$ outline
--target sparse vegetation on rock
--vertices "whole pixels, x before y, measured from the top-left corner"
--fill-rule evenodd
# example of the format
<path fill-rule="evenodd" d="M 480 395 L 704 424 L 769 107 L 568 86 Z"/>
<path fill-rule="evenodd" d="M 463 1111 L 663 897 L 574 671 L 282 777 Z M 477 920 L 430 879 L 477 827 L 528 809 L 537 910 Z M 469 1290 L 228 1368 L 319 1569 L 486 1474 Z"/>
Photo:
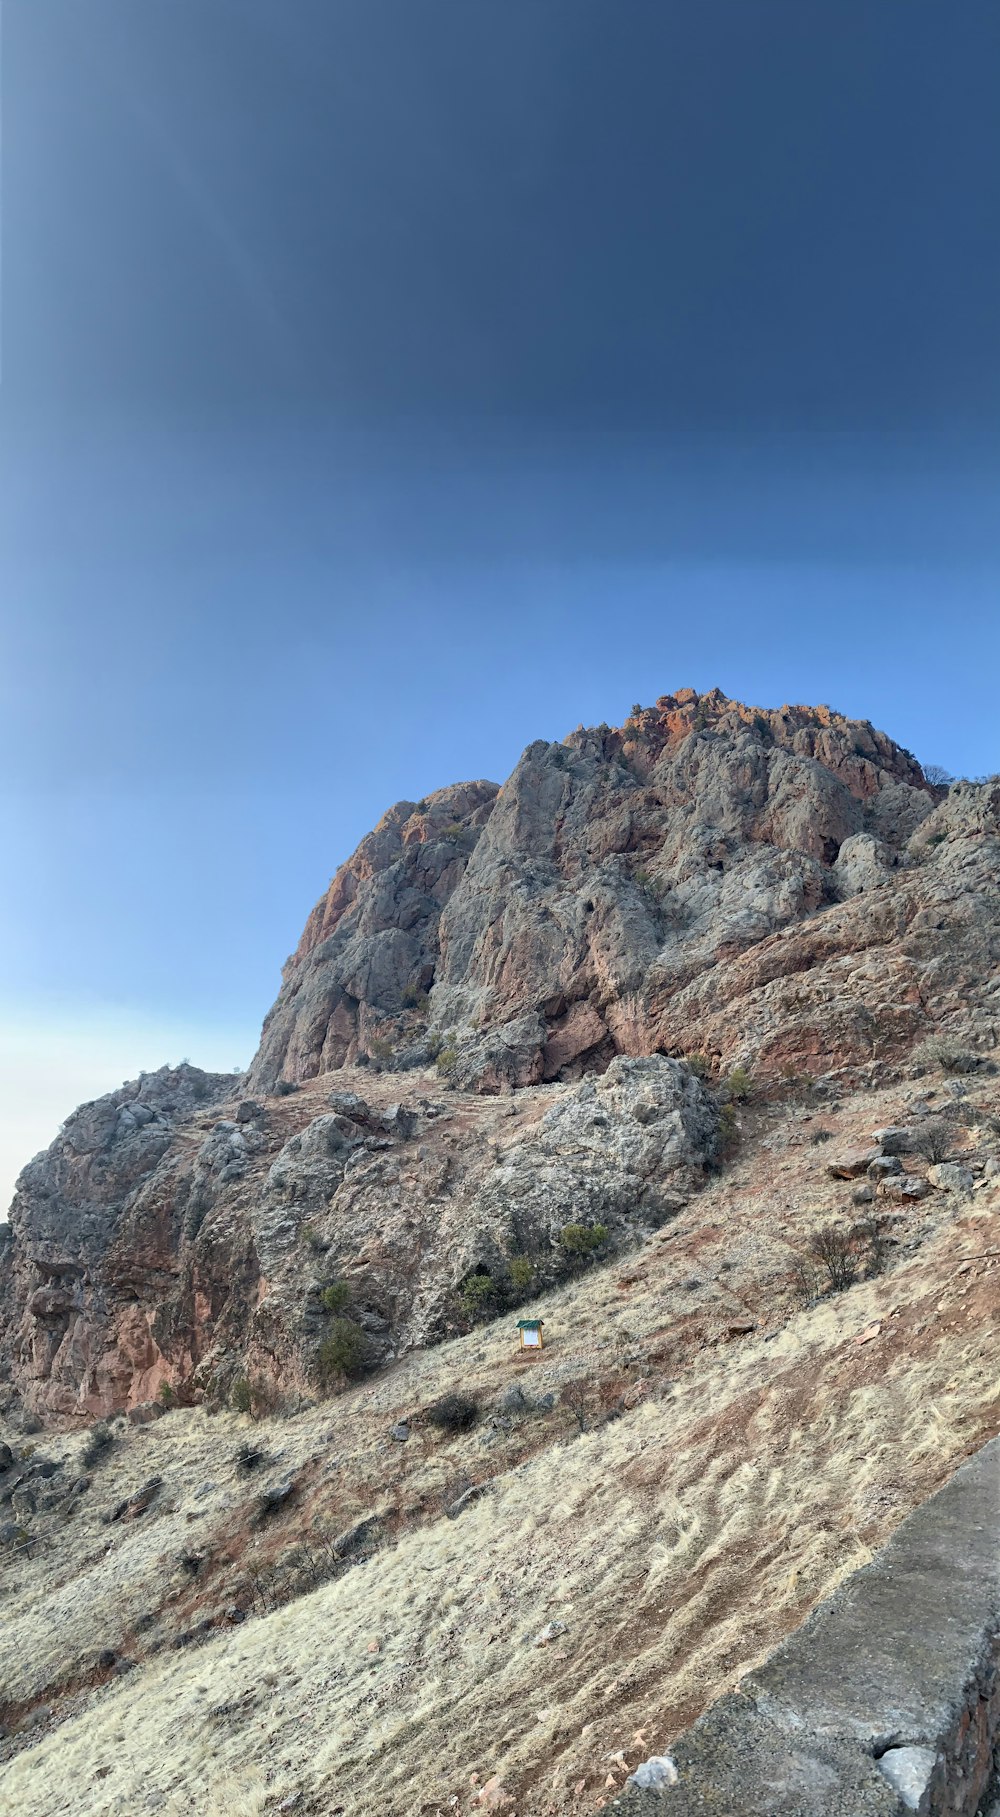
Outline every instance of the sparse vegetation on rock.
<path fill-rule="evenodd" d="M 253 1397 L 251 1384 L 247 1376 L 239 1376 L 233 1382 L 229 1393 L 230 1404 L 235 1412 L 243 1414 L 248 1414 L 252 1411 Z"/>
<path fill-rule="evenodd" d="M 426 1408 L 425 1416 L 431 1424 L 444 1430 L 455 1432 L 465 1432 L 475 1424 L 479 1414 L 479 1403 L 475 1397 L 458 1391 L 453 1391 L 441 1397 Z"/>
<path fill-rule="evenodd" d="M 92 1426 L 80 1454 L 80 1462 L 86 1470 L 92 1470 L 105 1456 L 115 1442 L 114 1434 L 107 1422 L 99 1421 Z"/>
<path fill-rule="evenodd" d="M 352 1378 L 363 1370 L 370 1354 L 370 1347 L 364 1331 L 352 1320 L 343 1316 L 336 1316 L 332 1321 L 318 1348 L 317 1359 L 322 1380 L 328 1384 L 339 1378 Z"/>
<path fill-rule="evenodd" d="M 559 1232 L 559 1244 L 568 1256 L 578 1259 L 590 1259 L 606 1244 L 609 1234 L 607 1227 L 602 1224 L 587 1225 L 573 1222 L 564 1225 Z"/>
<path fill-rule="evenodd" d="M 938 1067 L 951 1074 L 961 1075 L 975 1072 L 981 1063 L 980 1057 L 954 1040 L 944 1036 L 932 1036 L 919 1043 L 913 1050 L 912 1058 L 915 1063 L 925 1066 Z"/>

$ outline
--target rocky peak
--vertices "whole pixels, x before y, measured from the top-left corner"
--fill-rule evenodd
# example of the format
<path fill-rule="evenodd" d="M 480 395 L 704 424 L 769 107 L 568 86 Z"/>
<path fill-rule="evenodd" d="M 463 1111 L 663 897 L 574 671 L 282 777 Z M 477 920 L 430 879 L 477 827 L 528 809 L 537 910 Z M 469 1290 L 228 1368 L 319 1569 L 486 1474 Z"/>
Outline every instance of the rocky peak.
<path fill-rule="evenodd" d="M 775 710 L 749 706 L 727 697 L 717 688 L 701 695 L 691 688 L 657 698 L 654 708 L 634 707 L 619 735 L 633 757 L 652 766 L 695 734 L 735 739 L 748 730 L 765 744 L 799 757 L 815 759 L 829 769 L 862 801 L 872 796 L 887 777 L 914 787 L 930 789 L 916 759 L 867 722 L 850 720 L 825 704 L 814 707 L 786 705 Z"/>
<path fill-rule="evenodd" d="M 939 800 L 915 759 L 866 722 L 849 720 L 828 707 L 750 708 L 722 694 L 684 689 L 633 710 L 622 728 L 579 728 L 560 743 L 532 743 L 502 789 L 487 783 L 457 785 L 420 804 L 396 805 L 338 874 L 310 919 L 266 1027 L 251 1077 L 257 1088 L 306 1079 L 358 1060 L 401 1070 L 425 1064 L 444 1045 L 463 1084 L 491 1091 L 603 1068 L 615 1054 L 685 1051 L 691 1027 L 679 994 L 698 974 L 825 908 L 875 887 L 909 862 L 908 843 Z"/>

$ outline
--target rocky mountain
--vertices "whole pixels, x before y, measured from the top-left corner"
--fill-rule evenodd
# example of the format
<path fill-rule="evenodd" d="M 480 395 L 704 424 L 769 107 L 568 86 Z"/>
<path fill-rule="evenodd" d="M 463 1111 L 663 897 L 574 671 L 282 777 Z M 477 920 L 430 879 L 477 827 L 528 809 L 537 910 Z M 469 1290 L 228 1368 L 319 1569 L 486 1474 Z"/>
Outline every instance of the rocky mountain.
<path fill-rule="evenodd" d="M 580 729 L 558 744 L 531 744 L 502 790 L 482 783 L 444 791 L 424 802 L 397 804 L 336 876 L 310 918 L 265 1028 L 250 1082 L 259 1090 L 388 1053 L 399 1070 L 425 1064 L 436 1041 L 455 1047 L 457 1082 L 486 1092 L 570 1077 L 605 1066 L 614 1054 L 680 1053 L 697 1044 L 723 1058 L 810 1059 L 821 1067 L 887 1050 L 898 1031 L 873 1031 L 863 1001 L 844 1000 L 836 1026 L 801 1013 L 801 973 L 873 939 L 867 908 L 827 918 L 824 944 L 806 964 L 797 939 L 767 945 L 766 976 L 746 960 L 774 936 L 880 888 L 910 863 L 910 844 L 939 803 L 914 759 L 869 725 L 849 721 L 827 709 L 751 710 L 720 695 L 683 690 L 633 714 L 622 729 Z M 793 990 L 761 991 L 794 976 Z"/>
<path fill-rule="evenodd" d="M 566 1817 L 659 1806 L 661 1784 L 699 1810 L 714 1786 L 690 1764 L 704 1758 L 774 1813 L 830 1812 L 837 1771 L 864 1785 L 865 1808 L 904 1817 L 887 1768 L 947 1784 L 950 1811 L 988 1811 L 996 1729 L 992 1478 L 1000 1241 L 1000 781 L 932 786 L 914 759 L 870 727 L 822 708 L 761 711 L 686 690 L 609 727 L 530 747 L 507 784 L 467 783 L 392 809 L 335 877 L 290 961 L 248 1077 L 163 1067 L 78 1110 L 20 1176 L 0 1257 L 0 1805 L 36 1817 L 161 1810 L 365 1817 Z M 948 1510 L 973 1482 L 977 1596 L 947 1576 L 964 1543 Z M 886 1565 L 855 1588 L 856 1574 L 900 1528 L 925 1578 Z M 905 1519 L 951 1477 L 934 1545 Z M 780 1647 L 808 1615 L 805 1675 Z M 542 1319 L 545 1348 L 521 1352 L 517 1319 Z M 851 1645 L 827 1668 L 824 1638 L 838 1620 Z M 866 1619 L 872 1583 L 893 1595 Z"/>
<path fill-rule="evenodd" d="M 331 1309 L 338 1301 L 369 1367 L 464 1328 L 475 1317 L 539 1294 L 580 1267 L 587 1242 L 610 1255 L 646 1238 L 720 1167 L 733 1112 L 719 1086 L 736 1067 L 751 1071 L 759 1089 L 797 1075 L 846 1081 L 898 1062 L 929 1033 L 957 1034 L 973 1056 L 995 1046 L 1000 974 L 1000 783 L 933 788 L 913 757 L 870 726 L 823 708 L 750 709 L 721 695 L 683 691 L 633 711 L 623 728 L 579 729 L 559 744 L 531 744 L 506 784 L 464 783 L 392 809 L 338 872 L 306 924 L 246 1080 L 167 1068 L 78 1111 L 19 1179 L 0 1265 L 0 1352 L 28 1412 L 73 1420 L 151 1401 L 159 1393 L 226 1396 L 234 1380 L 252 1379 L 270 1396 L 316 1393 Z"/>

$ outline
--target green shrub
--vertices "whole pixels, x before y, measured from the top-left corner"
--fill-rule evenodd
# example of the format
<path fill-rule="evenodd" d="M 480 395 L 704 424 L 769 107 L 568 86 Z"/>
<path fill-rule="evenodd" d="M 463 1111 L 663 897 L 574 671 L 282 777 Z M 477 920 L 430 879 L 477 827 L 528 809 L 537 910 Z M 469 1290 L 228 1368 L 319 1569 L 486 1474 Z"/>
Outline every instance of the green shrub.
<path fill-rule="evenodd" d="M 445 827 L 439 836 L 441 840 L 453 843 L 457 843 L 465 830 L 462 821 L 454 821 Z"/>
<path fill-rule="evenodd" d="M 526 1292 L 530 1289 L 535 1279 L 536 1271 L 536 1265 L 530 1257 L 523 1255 L 515 1255 L 509 1261 L 509 1274 L 512 1287 L 518 1294 Z"/>
<path fill-rule="evenodd" d="M 160 1385 L 158 1392 L 158 1397 L 161 1404 L 165 1409 L 170 1409 L 176 1406 L 178 1399 L 177 1392 L 169 1381 L 163 1380 Z"/>
<path fill-rule="evenodd" d="M 460 1287 L 459 1295 L 465 1315 L 473 1321 L 485 1315 L 495 1306 L 497 1295 L 496 1284 L 491 1276 L 484 1272 L 476 1272 L 467 1277 Z"/>
<path fill-rule="evenodd" d="M 318 1355 L 319 1368 L 324 1381 L 340 1376 L 350 1377 L 361 1372 L 367 1359 L 369 1346 L 365 1334 L 353 1320 L 342 1316 L 334 1318 L 319 1348 Z"/>
<path fill-rule="evenodd" d="M 739 1139 L 740 1131 L 740 1126 L 737 1114 L 732 1103 L 726 1102 L 721 1105 L 719 1116 L 719 1132 L 722 1148 L 724 1153 L 731 1151 Z"/>
<path fill-rule="evenodd" d="M 606 1241 L 608 1236 L 607 1227 L 601 1224 L 587 1225 L 576 1223 L 566 1223 L 559 1232 L 559 1243 L 567 1254 L 577 1258 L 586 1258 L 593 1255 Z"/>
<path fill-rule="evenodd" d="M 252 1409 L 252 1388 L 248 1378 L 244 1376 L 236 1378 L 230 1389 L 230 1403 L 234 1411 L 244 1414 L 249 1414 Z"/>
<path fill-rule="evenodd" d="M 434 1425 L 444 1430 L 457 1431 L 467 1431 L 476 1421 L 479 1411 L 478 1401 L 472 1396 L 459 1392 L 453 1392 L 443 1396 L 426 1408 L 426 1418 Z"/>
<path fill-rule="evenodd" d="M 726 1088 L 730 1099 L 736 1102 L 746 1102 L 750 1096 L 751 1080 L 750 1075 L 744 1067 L 738 1065 L 730 1073 L 726 1082 Z"/>
<path fill-rule="evenodd" d="M 388 1065 L 393 1056 L 393 1045 L 386 1037 L 376 1037 L 368 1041 L 368 1057 L 380 1066 Z"/>
<path fill-rule="evenodd" d="M 443 1077 L 448 1077 L 455 1069 L 458 1059 L 458 1048 L 452 1045 L 441 1047 L 436 1056 L 436 1071 Z"/>
<path fill-rule="evenodd" d="M 299 1086 L 297 1082 L 286 1079 L 279 1079 L 274 1086 L 274 1094 L 278 1096 L 284 1096 L 293 1094 L 299 1090 Z"/>
<path fill-rule="evenodd" d="M 410 982 L 405 988 L 402 999 L 404 1007 L 422 1010 L 426 1008 L 429 1000 L 427 991 L 415 983 Z"/>
<path fill-rule="evenodd" d="M 351 1302 L 351 1288 L 345 1281 L 338 1281 L 325 1287 L 320 1295 L 321 1303 L 326 1311 L 332 1313 L 339 1313 L 344 1311 Z"/>
<path fill-rule="evenodd" d="M 709 1056 L 699 1051 L 685 1056 L 685 1064 L 694 1077 L 703 1080 L 711 1075 L 712 1069 L 712 1062 Z"/>
<path fill-rule="evenodd" d="M 300 1239 L 315 1253 L 321 1253 L 325 1251 L 328 1245 L 313 1223 L 306 1223 L 300 1229 Z"/>

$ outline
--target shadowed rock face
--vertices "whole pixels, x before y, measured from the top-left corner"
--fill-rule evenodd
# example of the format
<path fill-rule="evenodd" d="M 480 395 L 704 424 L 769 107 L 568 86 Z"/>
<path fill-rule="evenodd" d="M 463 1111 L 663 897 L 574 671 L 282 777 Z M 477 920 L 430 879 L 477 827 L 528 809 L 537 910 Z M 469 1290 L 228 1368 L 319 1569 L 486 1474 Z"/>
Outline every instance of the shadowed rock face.
<path fill-rule="evenodd" d="M 675 1057 L 697 1052 L 752 1067 L 761 1082 L 787 1071 L 822 1074 L 904 1056 L 917 1038 L 943 1028 L 975 1051 L 995 1047 L 1000 965 L 1000 783 L 931 790 L 914 759 L 870 727 L 820 708 L 757 712 L 722 697 L 683 691 L 633 715 L 620 731 L 602 727 L 529 748 L 506 785 L 466 783 L 393 808 L 336 875 L 289 962 L 248 1081 L 168 1068 L 80 1110 L 21 1176 L 0 1258 L 0 1350 L 29 1408 L 67 1418 L 151 1400 L 164 1382 L 197 1390 L 245 1371 L 285 1389 L 315 1387 L 325 1286 L 345 1281 L 373 1363 L 455 1330 L 467 1277 L 488 1274 L 502 1299 L 512 1258 L 528 1258 L 540 1289 L 565 1273 L 564 1224 L 602 1224 L 613 1251 L 670 1217 L 717 1159 L 716 1101 Z"/>

